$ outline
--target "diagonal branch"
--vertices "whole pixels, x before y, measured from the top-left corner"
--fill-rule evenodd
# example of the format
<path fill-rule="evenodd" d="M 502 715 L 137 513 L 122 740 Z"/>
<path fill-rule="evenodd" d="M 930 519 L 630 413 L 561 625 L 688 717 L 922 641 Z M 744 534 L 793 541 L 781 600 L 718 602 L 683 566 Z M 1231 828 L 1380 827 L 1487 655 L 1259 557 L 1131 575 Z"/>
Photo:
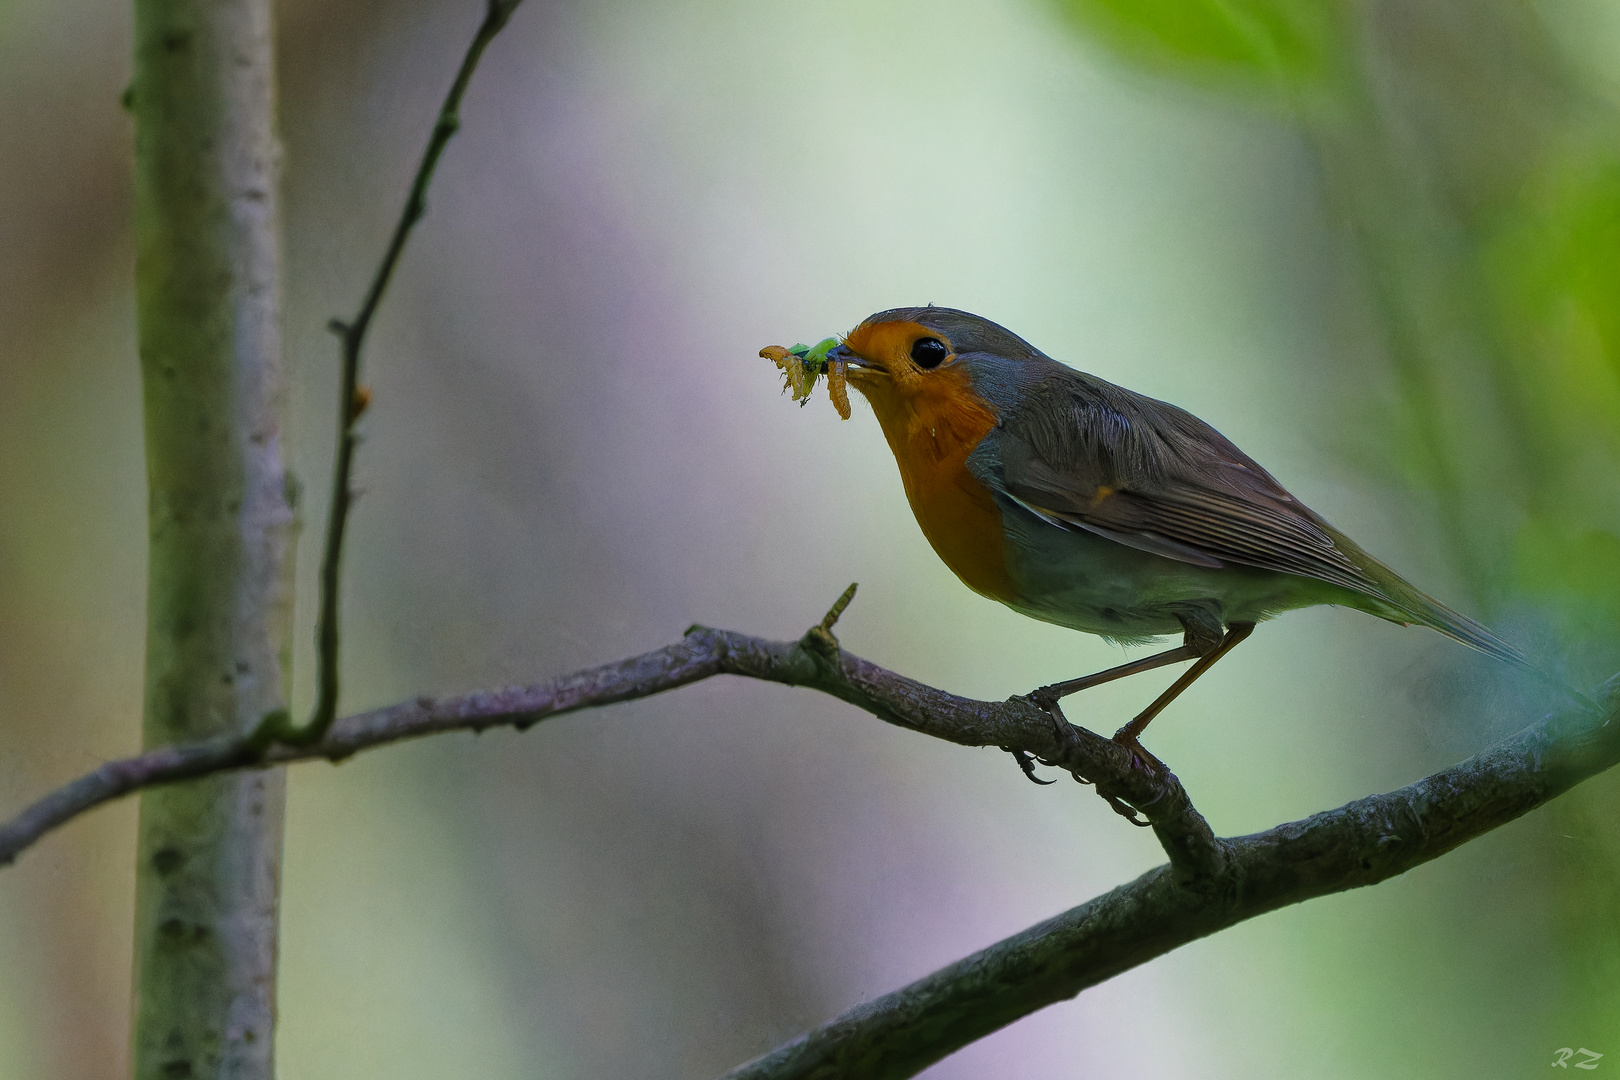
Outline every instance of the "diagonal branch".
<path fill-rule="evenodd" d="M 1552 715 L 1480 754 L 1398 791 L 1377 795 L 1248 837 L 1216 839 L 1172 774 L 1158 780 L 1133 767 L 1130 753 L 1103 736 L 1062 722 L 1021 698 L 997 703 L 957 697 L 873 664 L 840 648 L 831 631 L 847 596 L 799 641 L 783 642 L 698 626 L 666 648 L 533 685 L 410 701 L 340 720 L 313 746 L 273 746 L 266 756 L 243 737 L 164 749 L 109 763 L 48 795 L 0 828 L 0 865 L 4 865 L 48 831 L 86 810 L 136 790 L 236 769 L 257 768 L 316 758 L 338 761 L 362 750 L 443 732 L 510 726 L 521 730 L 549 717 L 653 695 L 723 674 L 811 688 L 844 700 L 887 722 L 954 743 L 1014 750 L 1056 765 L 1146 815 L 1172 860 L 1133 881 L 874 1001 L 868 1002 L 728 1075 L 730 1080 L 792 1080 L 824 1077 L 885 1078 L 908 1076 L 1002 1026 L 1200 937 L 1289 904 L 1382 881 L 1436 857 L 1529 811 L 1620 760 L 1620 675 L 1603 688 L 1600 714 L 1574 709 Z"/>
<path fill-rule="evenodd" d="M 1221 842 L 1226 860 L 1220 873 L 1192 887 L 1181 885 L 1165 865 L 1088 902 L 958 961 L 902 989 L 861 1005 L 730 1073 L 723 1080 L 790 1080 L 907 1077 L 1001 1027 L 1185 944 L 1289 904 L 1385 881 L 1512 820 L 1620 761 L 1620 686 L 1609 680 L 1601 718 L 1580 710 L 1550 717 L 1457 765 L 1394 792 L 1372 796 L 1265 832 Z"/>

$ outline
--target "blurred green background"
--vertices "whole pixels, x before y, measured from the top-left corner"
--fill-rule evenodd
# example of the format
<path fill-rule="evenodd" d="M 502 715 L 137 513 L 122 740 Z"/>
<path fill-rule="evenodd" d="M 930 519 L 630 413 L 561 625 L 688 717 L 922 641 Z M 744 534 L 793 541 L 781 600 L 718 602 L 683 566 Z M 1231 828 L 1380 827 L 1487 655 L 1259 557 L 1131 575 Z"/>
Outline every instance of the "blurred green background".
<path fill-rule="evenodd" d="M 874 309 L 936 301 L 993 317 L 1064 361 L 1194 410 L 1244 447 L 1312 506 L 1412 578 L 1588 685 L 1620 665 L 1620 9 L 1602 0 L 1125 0 L 788 3 L 528 0 L 487 58 L 367 357 L 372 388 L 348 576 L 346 709 L 559 672 L 665 644 L 695 620 L 781 637 L 801 633 L 851 579 L 863 587 L 840 632 L 858 653 L 961 693 L 997 698 L 1118 661 L 1104 642 L 1025 620 L 966 592 L 925 547 L 869 410 L 842 425 L 823 401 L 793 409 L 757 348 L 845 331 Z M 1163 861 L 1156 844 L 1078 786 L 1029 786 L 1004 754 L 933 744 L 806 691 L 721 681 L 513 734 L 442 738 L 291 773 L 278 1053 L 283 1078 L 703 1077 Z M 1542 1074 L 1561 1045 L 1620 1056 L 1620 786 L 1608 775 L 1500 832 L 1386 885 L 1283 911 L 1186 948 L 1035 1016 L 940 1063 L 929 1077 L 1509 1077 Z M 128 12 L 112 0 L 0 0 L 0 813 L 137 744 L 144 563 L 143 477 L 130 295 Z M 1219 833 L 1245 833 L 1413 780 L 1528 722 L 1546 702 L 1487 661 L 1433 635 L 1321 608 L 1267 626 L 1154 725 L 1150 746 L 1175 767 Z M 281 5 L 288 339 L 305 507 L 323 507 L 336 353 L 321 325 L 354 306 L 480 5 L 419 0 L 291 0 Z M 74 1080 L 122 1075 L 127 1043 L 134 803 L 81 818 L 0 873 L 0 1076 Z M 1069 715 L 1107 732 L 1157 691 L 1151 676 L 1091 691 Z M 300 552 L 300 649 L 310 641 L 317 518 Z"/>

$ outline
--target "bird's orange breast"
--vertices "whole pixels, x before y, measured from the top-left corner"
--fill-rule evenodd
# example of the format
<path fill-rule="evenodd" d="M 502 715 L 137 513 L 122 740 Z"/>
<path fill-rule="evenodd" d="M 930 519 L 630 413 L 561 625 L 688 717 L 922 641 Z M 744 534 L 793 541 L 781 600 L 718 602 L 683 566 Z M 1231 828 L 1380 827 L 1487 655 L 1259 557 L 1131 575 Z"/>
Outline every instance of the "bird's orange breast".
<path fill-rule="evenodd" d="M 965 584 L 983 596 L 1009 603 L 1018 595 L 1007 571 L 1002 515 L 991 493 L 966 467 L 967 457 L 996 424 L 995 412 L 972 390 L 965 371 L 941 369 L 900 389 L 887 378 L 864 379 L 855 384 L 871 403 L 899 467 L 906 494 L 921 529 L 938 555 Z"/>

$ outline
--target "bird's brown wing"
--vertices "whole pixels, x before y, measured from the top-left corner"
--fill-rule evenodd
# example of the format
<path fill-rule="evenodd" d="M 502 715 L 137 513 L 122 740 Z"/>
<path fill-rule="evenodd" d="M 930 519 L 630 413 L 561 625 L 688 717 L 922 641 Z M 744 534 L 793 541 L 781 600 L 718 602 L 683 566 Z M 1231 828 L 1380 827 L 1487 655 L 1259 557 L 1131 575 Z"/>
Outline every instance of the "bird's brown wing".
<path fill-rule="evenodd" d="M 1391 600 L 1364 566 L 1371 559 L 1296 500 L 1264 470 L 1211 427 L 1178 408 L 1067 370 L 1034 389 L 1014 415 L 1004 415 L 995 436 L 999 486 L 1004 494 L 1058 526 L 1083 529 L 1127 545 L 1192 564 L 1217 567 L 1232 563 L 1309 577 L 1381 599 Z"/>
<path fill-rule="evenodd" d="M 1462 643 L 1548 679 L 1517 650 L 1486 628 L 1417 589 L 1293 498 L 1273 477 L 1213 428 L 1180 409 L 1064 367 L 1027 392 L 1016 410 L 1004 411 L 980 458 L 984 480 L 1003 494 L 1058 527 L 1083 529 L 1136 548 L 1192 564 L 1213 567 L 1237 564 L 1317 579 L 1374 601 L 1356 606 L 1396 622 L 1420 622 Z"/>

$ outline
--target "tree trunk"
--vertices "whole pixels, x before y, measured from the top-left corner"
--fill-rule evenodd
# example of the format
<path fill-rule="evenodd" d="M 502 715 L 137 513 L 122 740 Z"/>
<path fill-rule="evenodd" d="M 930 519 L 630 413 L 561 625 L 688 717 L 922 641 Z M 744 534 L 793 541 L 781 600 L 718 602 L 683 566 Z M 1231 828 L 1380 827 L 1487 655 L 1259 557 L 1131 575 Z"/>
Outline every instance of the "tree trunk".
<path fill-rule="evenodd" d="M 135 0 L 135 74 L 137 297 L 149 492 L 150 543 L 144 741 L 149 748 L 249 728 L 267 713 L 287 706 L 295 486 L 282 458 L 286 393 L 281 363 L 277 165 L 270 0 Z M 203 1078 L 270 1080 L 272 1068 L 277 913 L 285 776 L 273 770 L 213 778 L 146 793 L 142 798 L 138 860 L 133 1073 L 140 1080 Z"/>

